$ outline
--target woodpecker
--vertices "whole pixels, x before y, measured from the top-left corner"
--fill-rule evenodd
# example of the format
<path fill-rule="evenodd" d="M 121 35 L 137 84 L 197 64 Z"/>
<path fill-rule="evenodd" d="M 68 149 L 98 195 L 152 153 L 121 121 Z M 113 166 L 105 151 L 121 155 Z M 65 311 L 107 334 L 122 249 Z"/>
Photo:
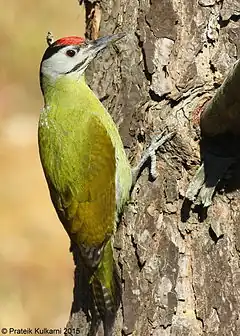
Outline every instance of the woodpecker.
<path fill-rule="evenodd" d="M 118 216 L 129 197 L 131 189 L 137 178 L 142 167 L 150 156 L 155 163 L 154 153 L 156 149 L 173 135 L 157 138 L 142 159 L 139 165 L 132 170 L 128 160 L 117 128 L 110 115 L 86 83 L 84 73 L 90 62 L 96 57 L 98 53 L 112 43 L 122 38 L 125 34 L 117 34 L 100 38 L 94 41 L 87 41 L 83 38 L 74 36 L 61 38 L 49 45 L 42 58 L 40 69 L 40 84 L 44 99 L 44 107 L 39 117 L 38 138 L 40 158 L 50 193 L 51 199 L 59 218 L 68 234 L 71 241 L 79 247 L 81 262 L 88 271 L 88 282 L 98 320 L 102 320 L 104 329 L 104 336 L 112 335 L 114 322 L 120 302 L 121 289 L 116 264 L 114 260 L 112 243 Z"/>
<path fill-rule="evenodd" d="M 117 216 L 128 199 L 132 181 L 131 168 L 124 149 L 123 144 L 116 126 L 110 115 L 86 83 L 84 76 L 85 69 L 101 50 L 107 47 L 109 43 L 119 40 L 124 34 L 119 34 L 100 38 L 94 41 L 87 41 L 83 38 L 74 36 L 62 38 L 49 45 L 43 56 L 40 68 L 40 84 L 44 99 L 44 107 L 39 117 L 38 138 L 40 157 L 53 204 L 60 219 L 71 240 L 79 247 L 83 263 L 89 270 L 89 284 L 93 295 L 93 299 L 104 326 L 105 336 L 112 335 L 113 322 L 120 302 L 120 286 L 116 267 L 113 256 L 112 238 L 115 230 Z"/>

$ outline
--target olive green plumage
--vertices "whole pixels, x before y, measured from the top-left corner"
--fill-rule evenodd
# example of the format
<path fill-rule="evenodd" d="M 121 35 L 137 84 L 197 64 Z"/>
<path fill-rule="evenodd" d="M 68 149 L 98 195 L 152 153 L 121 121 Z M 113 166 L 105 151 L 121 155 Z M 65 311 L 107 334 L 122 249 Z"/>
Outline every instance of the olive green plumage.
<path fill-rule="evenodd" d="M 89 279 L 89 284 L 92 288 L 95 302 L 105 326 L 105 335 L 108 335 L 107 326 L 109 320 L 114 320 L 119 303 L 119 295 L 120 291 L 115 263 L 113 258 L 112 239 L 115 228 L 117 215 L 128 198 L 132 182 L 131 169 L 124 150 L 122 142 L 117 129 L 111 117 L 94 94 L 86 84 L 83 76 L 67 75 L 59 77 L 54 81 L 47 76 L 42 76 L 41 83 L 45 106 L 40 116 L 38 133 L 40 157 L 50 192 L 52 201 L 60 219 L 69 236 L 78 246 L 81 252 L 81 256 L 86 266 L 92 271 L 92 275 Z"/>

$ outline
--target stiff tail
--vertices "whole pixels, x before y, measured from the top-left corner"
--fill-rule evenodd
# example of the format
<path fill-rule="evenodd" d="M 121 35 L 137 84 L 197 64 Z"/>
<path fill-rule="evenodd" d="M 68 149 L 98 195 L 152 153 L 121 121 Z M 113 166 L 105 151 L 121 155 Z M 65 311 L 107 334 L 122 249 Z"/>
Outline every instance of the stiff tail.
<path fill-rule="evenodd" d="M 91 279 L 91 283 L 93 296 L 95 304 L 97 308 L 102 321 L 103 321 L 104 332 L 104 336 L 112 336 L 114 323 L 116 316 L 117 311 L 119 307 L 121 299 L 121 285 L 120 280 L 115 262 L 113 256 L 113 252 L 111 242 L 109 240 L 104 248 L 103 255 L 102 259 L 99 264 Z"/>

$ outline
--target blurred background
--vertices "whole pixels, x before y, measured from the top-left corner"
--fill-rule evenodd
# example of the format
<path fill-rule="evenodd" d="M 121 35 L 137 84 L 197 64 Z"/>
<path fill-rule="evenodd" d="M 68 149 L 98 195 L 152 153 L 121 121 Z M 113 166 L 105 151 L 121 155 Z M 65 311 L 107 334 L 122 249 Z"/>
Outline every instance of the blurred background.
<path fill-rule="evenodd" d="M 39 160 L 37 144 L 37 128 L 38 118 L 42 105 L 42 98 L 39 86 L 38 72 L 42 54 L 47 46 L 45 39 L 47 31 L 52 31 L 55 38 L 70 35 L 82 35 L 84 30 L 84 9 L 78 5 L 78 0 L 43 0 L 39 1 L 25 0 L 0 0 L 0 39 L 1 43 L 0 54 L 0 229 L 0 327 L 12 327 L 19 328 L 30 327 L 63 328 L 68 319 L 72 300 L 73 272 L 73 264 L 69 248 L 69 240 L 56 216 L 51 203 Z"/>

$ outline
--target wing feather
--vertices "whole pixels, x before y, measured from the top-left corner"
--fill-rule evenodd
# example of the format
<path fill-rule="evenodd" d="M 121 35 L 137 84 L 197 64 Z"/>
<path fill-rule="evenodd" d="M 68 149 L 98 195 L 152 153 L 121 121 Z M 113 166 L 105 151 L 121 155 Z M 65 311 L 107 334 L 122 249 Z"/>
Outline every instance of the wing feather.
<path fill-rule="evenodd" d="M 60 195 L 61 206 L 62 210 L 59 216 L 65 227 L 70 237 L 79 245 L 83 244 L 87 246 L 100 246 L 109 238 L 113 231 L 114 225 L 116 208 L 115 189 L 115 175 L 116 171 L 115 154 L 115 150 L 110 137 L 105 127 L 97 117 L 91 117 L 84 129 L 88 136 L 81 135 L 82 141 L 79 150 L 79 177 L 75 182 L 74 186 L 66 186 L 66 192 Z"/>

